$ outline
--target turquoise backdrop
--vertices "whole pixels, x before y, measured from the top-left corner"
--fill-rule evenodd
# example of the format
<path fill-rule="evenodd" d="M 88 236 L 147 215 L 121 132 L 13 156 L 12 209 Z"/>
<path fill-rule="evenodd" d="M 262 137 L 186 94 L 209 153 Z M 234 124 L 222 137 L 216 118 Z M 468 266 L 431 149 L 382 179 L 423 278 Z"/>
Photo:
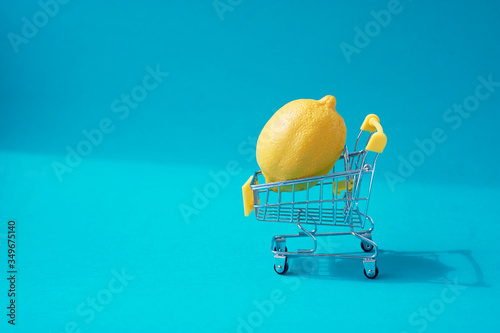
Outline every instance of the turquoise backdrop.
<path fill-rule="evenodd" d="M 500 179 L 498 170 L 500 107 L 500 4 L 496 1 L 379 0 L 375 1 L 255 1 L 243 0 L 165 1 L 26 0 L 21 2 L 3 1 L 0 5 L 0 229 L 0 324 L 2 332 L 361 332 L 494 332 L 497 328 L 500 270 L 496 226 Z M 334 95 L 347 127 L 347 142 L 351 148 L 365 115 L 377 113 L 388 137 L 388 146 L 378 161 L 369 212 L 375 222 L 374 240 L 380 245 L 379 276 L 374 280 L 365 279 L 360 261 L 318 259 L 311 263 L 302 259 L 292 260 L 289 275 L 276 275 L 268 243 L 273 235 L 295 231 L 295 226 L 260 222 L 243 216 L 241 186 L 257 168 L 254 145 L 262 127 L 276 110 L 289 101 L 301 98 L 319 99 L 328 94 Z M 8 223 L 16 220 L 16 326 L 9 324 Z M 322 251 L 360 250 L 357 240 L 347 238 L 319 244 Z"/>

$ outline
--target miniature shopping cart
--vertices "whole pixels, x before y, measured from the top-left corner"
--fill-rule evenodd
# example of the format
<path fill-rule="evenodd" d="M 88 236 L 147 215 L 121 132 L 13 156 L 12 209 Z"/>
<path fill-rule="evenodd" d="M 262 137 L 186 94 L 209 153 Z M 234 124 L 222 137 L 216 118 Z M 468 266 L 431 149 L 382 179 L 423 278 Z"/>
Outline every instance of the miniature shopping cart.
<path fill-rule="evenodd" d="M 243 186 L 243 199 L 246 217 L 254 209 L 258 221 L 293 223 L 300 229 L 297 235 L 277 235 L 272 238 L 271 249 L 275 259 L 274 269 L 279 274 L 285 274 L 288 270 L 287 258 L 295 256 L 324 256 L 349 259 L 358 259 L 363 261 L 365 276 L 373 280 L 378 274 L 376 262 L 378 254 L 378 245 L 372 240 L 373 220 L 367 213 L 375 167 L 378 156 L 384 149 L 387 141 L 378 117 L 371 113 L 364 120 L 354 148 L 354 152 L 349 153 L 345 145 L 342 155 L 331 172 L 325 175 L 280 182 L 266 183 L 261 171 L 257 171 Z M 317 253 L 317 238 L 321 236 L 339 236 L 341 235 L 351 235 L 360 240 L 363 252 L 334 254 L 326 253 Z M 313 241 L 313 247 L 289 252 L 286 244 L 287 238 L 308 237 Z M 318 233 L 318 226 L 327 226 L 343 228 L 343 231 L 336 232 Z M 362 150 L 356 150 L 364 131 L 369 132 L 366 148 Z M 313 225 L 312 230 L 305 229 L 304 225 Z"/>

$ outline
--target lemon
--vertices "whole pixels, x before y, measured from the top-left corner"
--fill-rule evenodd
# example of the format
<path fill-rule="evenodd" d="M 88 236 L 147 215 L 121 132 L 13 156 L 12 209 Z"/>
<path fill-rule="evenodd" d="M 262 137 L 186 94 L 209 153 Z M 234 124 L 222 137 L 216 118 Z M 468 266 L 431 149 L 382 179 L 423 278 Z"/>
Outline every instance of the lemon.
<path fill-rule="evenodd" d="M 328 174 L 342 153 L 346 139 L 346 127 L 343 119 L 335 110 L 336 100 L 334 96 L 328 95 L 317 101 L 312 99 L 302 99 L 291 101 L 279 109 L 266 124 L 259 136 L 256 149 L 257 161 L 267 182 L 274 182 L 291 180 Z M 307 184 L 303 183 L 295 185 L 295 190 L 299 191 L 307 189 Z M 293 186 L 281 186 L 281 191 L 292 192 Z M 310 188 L 317 183 L 309 183 Z M 277 192 L 277 187 L 271 189 Z"/>

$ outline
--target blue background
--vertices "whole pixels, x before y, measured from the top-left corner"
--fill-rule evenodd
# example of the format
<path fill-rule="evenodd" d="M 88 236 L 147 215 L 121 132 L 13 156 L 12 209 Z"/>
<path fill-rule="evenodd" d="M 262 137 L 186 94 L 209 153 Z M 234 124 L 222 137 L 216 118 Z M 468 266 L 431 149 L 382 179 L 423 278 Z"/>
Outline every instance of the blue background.
<path fill-rule="evenodd" d="M 135 332 L 139 331 L 290 332 L 356 332 L 362 330 L 397 332 L 493 331 L 498 310 L 500 267 L 497 255 L 500 248 L 496 233 L 499 186 L 498 162 L 500 87 L 478 88 L 485 97 L 465 116 L 449 113 L 453 105 L 473 101 L 480 78 L 500 82 L 500 7 L 497 2 L 402 0 L 386 26 L 375 25 L 373 13 L 387 10 L 390 1 L 193 1 L 72 1 L 54 6 L 52 0 L 40 1 L 53 4 L 47 8 L 36 1 L 4 2 L 0 5 L 0 223 L 0 262 L 4 273 L 7 268 L 7 220 L 17 220 L 17 332 Z M 275 275 L 269 245 L 271 235 L 294 231 L 293 226 L 263 223 L 243 216 L 240 187 L 258 167 L 253 154 L 256 138 L 269 117 L 286 102 L 300 98 L 321 98 L 328 93 L 337 97 L 337 110 L 345 119 L 350 147 L 366 114 L 379 114 L 389 145 L 379 159 L 369 212 L 376 224 L 374 239 L 381 248 L 378 279 L 365 279 L 360 261 L 313 260 L 314 269 L 304 269 L 308 261 L 294 260 L 288 276 Z M 140 87 L 150 67 L 168 73 L 123 120 L 111 105 Z M 87 139 L 81 131 L 95 129 L 107 118 L 112 126 L 80 161 L 59 174 L 54 167 L 66 164 L 68 149 L 76 149 Z M 14 330 L 6 321 L 8 283 L 1 273 L 1 331 Z M 358 249 L 358 243 L 348 238 L 320 245 L 321 250 Z M 436 128 L 447 139 L 429 145 L 426 155 L 414 140 L 428 142 Z M 28 39 L 23 36 L 23 26 L 35 19 L 40 24 Z M 230 172 L 227 181 L 214 186 L 213 175 Z M 212 185 L 211 197 L 201 201 L 198 194 Z M 347 57 L 341 49 L 347 44 L 358 49 Z M 371 29 L 363 41 L 357 31 Z M 40 14 L 44 7 L 53 12 L 51 17 Z M 98 298 L 95 309 L 87 303 Z"/>

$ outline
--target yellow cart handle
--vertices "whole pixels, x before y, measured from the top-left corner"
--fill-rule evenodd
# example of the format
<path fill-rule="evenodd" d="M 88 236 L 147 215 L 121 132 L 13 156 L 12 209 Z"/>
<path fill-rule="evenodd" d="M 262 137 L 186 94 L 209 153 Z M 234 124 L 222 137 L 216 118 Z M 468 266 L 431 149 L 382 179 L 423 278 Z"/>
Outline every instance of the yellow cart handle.
<path fill-rule="evenodd" d="M 374 114 L 370 114 L 366 116 L 361 128 L 362 131 L 376 132 L 371 137 L 368 143 L 367 142 L 366 150 L 375 152 L 382 153 L 385 147 L 387 142 L 387 138 L 383 131 L 380 121 L 378 116 Z"/>
<path fill-rule="evenodd" d="M 253 192 L 250 186 L 251 183 L 254 176 L 250 176 L 250 177 L 247 181 L 242 187 L 244 211 L 245 216 L 249 216 L 249 215 L 253 209 L 254 199 Z"/>

